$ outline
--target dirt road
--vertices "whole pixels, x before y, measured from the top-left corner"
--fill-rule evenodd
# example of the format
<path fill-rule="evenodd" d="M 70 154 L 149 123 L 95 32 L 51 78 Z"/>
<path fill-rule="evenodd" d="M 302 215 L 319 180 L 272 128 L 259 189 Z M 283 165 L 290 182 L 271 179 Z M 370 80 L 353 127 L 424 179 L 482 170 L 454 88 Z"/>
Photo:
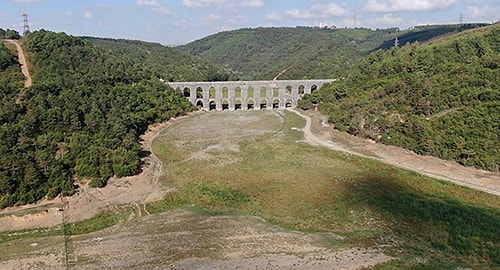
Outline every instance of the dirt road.
<path fill-rule="evenodd" d="M 308 112 L 306 115 L 295 110 L 290 110 L 306 119 L 306 125 L 303 130 L 306 141 L 312 145 L 327 147 L 334 150 L 341 151 L 360 156 L 381 161 L 398 167 L 410 170 L 435 178 L 489 193 L 500 196 L 500 173 L 488 171 L 462 166 L 455 162 L 440 159 L 435 157 L 418 155 L 408 150 L 401 148 L 382 144 L 352 136 L 346 133 L 337 131 L 323 121 L 321 121 L 321 115 L 316 112 Z"/>
<path fill-rule="evenodd" d="M 30 75 L 29 71 L 24 52 L 18 40 L 5 39 L 4 41 L 7 43 L 14 44 L 16 47 L 18 54 L 18 60 L 21 66 L 21 70 L 23 74 L 25 77 L 25 87 L 27 88 L 31 86 L 32 84 L 32 79 Z"/>

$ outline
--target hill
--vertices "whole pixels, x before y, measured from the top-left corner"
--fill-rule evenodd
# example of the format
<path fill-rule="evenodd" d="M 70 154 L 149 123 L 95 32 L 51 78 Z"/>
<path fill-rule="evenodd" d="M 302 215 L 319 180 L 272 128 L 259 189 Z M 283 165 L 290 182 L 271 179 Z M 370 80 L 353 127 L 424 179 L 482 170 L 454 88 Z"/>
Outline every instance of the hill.
<path fill-rule="evenodd" d="M 154 75 L 167 81 L 216 81 L 227 80 L 230 76 L 229 72 L 226 72 L 222 67 L 201 58 L 188 55 L 177 49 L 169 47 L 156 43 L 119 39 L 112 39 L 88 37 L 83 38 L 94 45 L 114 54 L 129 58 L 138 63 L 143 63 L 148 66 Z"/>
<path fill-rule="evenodd" d="M 355 68 L 348 70 L 339 82 L 323 88 L 312 96 L 305 99 L 310 102 L 320 102 L 319 107 L 337 128 L 359 136 L 367 137 L 388 144 L 401 146 L 421 154 L 454 160 L 464 165 L 478 167 L 498 172 L 500 163 L 500 148 L 498 144 L 500 140 L 500 25 L 496 24 L 478 29 L 444 37 L 422 45 L 417 43 L 409 44 L 400 48 L 392 48 L 387 51 L 379 50 L 360 60 Z"/>
<path fill-rule="evenodd" d="M 387 48 L 392 47 L 397 36 L 401 46 L 408 42 L 423 41 L 434 38 L 437 36 L 480 26 L 474 24 L 461 26 L 457 25 L 425 26 L 403 31 L 396 28 L 371 30 L 363 28 L 349 29 L 334 29 L 306 27 L 284 28 L 266 28 L 242 29 L 215 34 L 176 48 L 192 55 L 201 57 L 236 72 L 235 78 L 245 80 L 265 79 L 269 80 L 280 74 L 279 79 L 334 78 L 338 77 L 344 70 L 353 66 L 360 57 L 366 56 L 371 52 L 379 48 Z"/>
<path fill-rule="evenodd" d="M 46 196 L 53 198 L 60 194 L 68 195 L 74 192 L 73 182 L 76 177 L 91 180 L 91 186 L 104 186 L 108 178 L 114 175 L 120 177 L 137 173 L 140 166 L 138 137 L 150 124 L 186 113 L 193 108 L 189 102 L 159 80 L 153 67 L 129 57 L 120 56 L 97 47 L 84 39 L 50 31 L 40 30 L 27 35 L 23 41 L 25 50 L 30 61 L 33 85 L 25 90 L 15 52 L 0 44 L 0 83 L 1 87 L 0 136 L 0 208 L 17 204 L 32 203 Z M 174 74 L 171 78 L 181 79 Z"/>

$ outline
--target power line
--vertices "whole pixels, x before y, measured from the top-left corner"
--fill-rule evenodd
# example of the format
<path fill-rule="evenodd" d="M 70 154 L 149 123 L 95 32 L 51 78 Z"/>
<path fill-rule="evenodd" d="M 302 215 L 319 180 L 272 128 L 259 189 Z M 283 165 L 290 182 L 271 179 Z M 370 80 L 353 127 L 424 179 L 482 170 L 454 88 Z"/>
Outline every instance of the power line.
<path fill-rule="evenodd" d="M 24 11 L 22 15 L 23 19 L 23 36 L 24 36 L 28 33 L 30 32 L 29 22 L 28 17 L 28 15 L 26 11 Z"/>

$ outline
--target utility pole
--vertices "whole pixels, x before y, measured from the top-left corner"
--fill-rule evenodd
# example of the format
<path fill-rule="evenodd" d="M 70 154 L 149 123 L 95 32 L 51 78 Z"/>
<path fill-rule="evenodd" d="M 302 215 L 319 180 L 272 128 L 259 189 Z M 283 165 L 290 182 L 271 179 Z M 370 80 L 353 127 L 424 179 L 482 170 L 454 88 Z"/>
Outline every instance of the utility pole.
<path fill-rule="evenodd" d="M 460 25 L 462 25 L 464 20 L 464 16 L 463 13 L 460 13 L 459 22 Z"/>
<path fill-rule="evenodd" d="M 397 36 L 396 35 L 394 42 L 394 47 L 399 47 L 399 41 Z"/>
<path fill-rule="evenodd" d="M 24 11 L 22 15 L 23 19 L 23 36 L 27 36 L 25 35 L 30 32 L 29 24 L 28 15 L 26 11 Z"/>

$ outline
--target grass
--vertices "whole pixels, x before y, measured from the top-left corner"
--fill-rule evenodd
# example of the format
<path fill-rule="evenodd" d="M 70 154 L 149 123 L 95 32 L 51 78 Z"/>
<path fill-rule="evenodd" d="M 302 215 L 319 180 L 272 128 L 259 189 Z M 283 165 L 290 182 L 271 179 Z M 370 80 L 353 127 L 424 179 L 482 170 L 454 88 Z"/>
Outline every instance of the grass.
<path fill-rule="evenodd" d="M 346 236 L 345 241 L 357 246 L 371 246 L 390 243 L 392 248 L 388 251 L 400 258 L 382 267 L 387 269 L 404 268 L 434 268 L 446 269 L 461 265 L 487 269 L 500 265 L 500 238 L 496 231 L 500 226 L 500 199 L 496 196 L 439 181 L 375 161 L 296 142 L 302 138 L 302 133 L 292 127 L 303 127 L 303 119 L 284 111 L 280 116 L 282 120 L 273 132 L 251 137 L 237 136 L 223 139 L 239 145 L 239 152 L 235 154 L 237 162 L 226 165 L 214 165 L 213 159 L 224 158 L 227 153 L 223 151 L 210 153 L 216 157 L 188 162 L 181 161 L 192 153 L 219 143 L 217 131 L 201 133 L 185 130 L 182 123 L 174 128 L 175 132 L 166 131 L 154 145 L 155 153 L 168 165 L 170 178 L 179 190 L 178 198 L 186 204 L 194 204 L 198 208 L 215 213 L 236 213 L 256 215 L 286 228 L 308 232 L 331 232 Z M 196 124 L 205 129 L 205 118 L 201 123 L 194 120 L 189 125 Z M 176 146 L 175 142 L 182 139 L 190 145 Z M 224 126 L 225 134 L 233 132 Z M 225 116 L 213 114 L 215 119 Z M 408 260 L 418 257 L 422 260 Z"/>
<path fill-rule="evenodd" d="M 169 169 L 168 183 L 177 188 L 160 201 L 146 204 L 147 212 L 154 214 L 182 207 L 188 207 L 206 214 L 256 215 L 282 227 L 305 232 L 341 235 L 343 239 L 334 239 L 321 243 L 332 248 L 345 247 L 371 247 L 386 246 L 386 252 L 397 258 L 374 269 L 456 269 L 460 267 L 471 267 L 475 269 L 487 269 L 498 268 L 500 264 L 500 235 L 496 232 L 500 225 L 500 201 L 499 197 L 440 181 L 378 162 L 301 143 L 302 132 L 296 129 L 304 126 L 304 120 L 292 113 L 244 112 L 252 116 L 261 116 L 249 122 L 239 119 L 236 113 L 227 114 L 221 113 L 202 114 L 178 122 L 163 132 L 153 144 L 154 151 Z M 66 225 L 64 229 L 68 235 L 86 234 L 106 228 L 127 220 L 134 208 L 125 206 L 101 214 L 88 220 Z M 0 243 L 23 239 L 40 238 L 62 235 L 62 228 L 52 228 L 0 233 Z M 202 152 L 211 148 L 206 158 L 190 159 L 194 153 Z M 225 145 L 238 145 L 238 151 L 224 149 Z M 232 162 L 227 164 L 214 161 L 227 159 L 230 154 Z"/>

